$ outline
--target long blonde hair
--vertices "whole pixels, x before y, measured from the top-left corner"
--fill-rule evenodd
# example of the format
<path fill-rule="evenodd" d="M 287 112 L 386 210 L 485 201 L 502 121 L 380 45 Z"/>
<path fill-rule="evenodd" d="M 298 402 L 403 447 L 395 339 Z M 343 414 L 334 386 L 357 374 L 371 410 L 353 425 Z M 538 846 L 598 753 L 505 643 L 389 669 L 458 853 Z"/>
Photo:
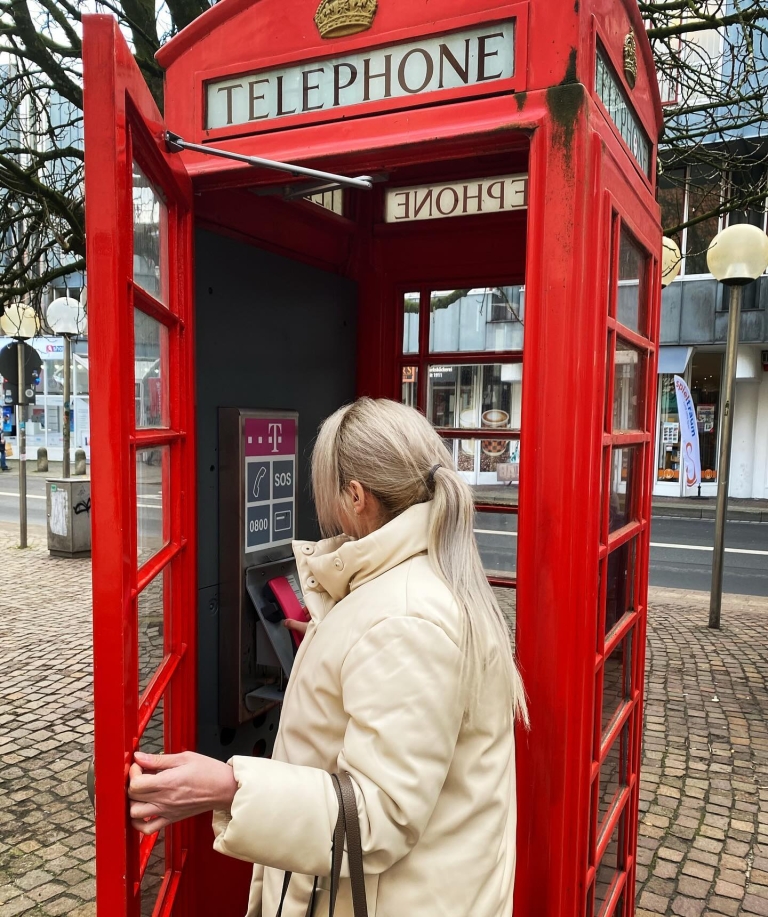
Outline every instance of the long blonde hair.
<path fill-rule="evenodd" d="M 383 512 L 382 525 L 416 504 L 433 500 L 427 552 L 433 567 L 452 592 L 461 614 L 464 673 L 470 692 L 470 717 L 479 697 L 479 684 L 488 663 L 499 651 L 509 686 L 510 713 L 529 723 L 523 686 L 513 658 L 508 627 L 484 572 L 474 533 L 474 504 L 470 488 L 457 472 L 451 455 L 427 419 L 415 409 L 384 399 L 363 398 L 334 412 L 321 426 L 312 457 L 312 482 L 320 529 L 326 538 L 340 533 L 351 508 L 350 482 L 356 480 L 378 500 Z"/>

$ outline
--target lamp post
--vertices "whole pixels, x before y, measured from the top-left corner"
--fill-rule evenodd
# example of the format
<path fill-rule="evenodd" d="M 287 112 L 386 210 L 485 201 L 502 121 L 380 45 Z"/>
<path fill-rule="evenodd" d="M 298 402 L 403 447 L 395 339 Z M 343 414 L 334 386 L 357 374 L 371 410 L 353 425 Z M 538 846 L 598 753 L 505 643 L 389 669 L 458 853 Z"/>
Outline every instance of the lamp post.
<path fill-rule="evenodd" d="M 85 312 L 82 302 L 82 296 L 80 302 L 68 296 L 55 298 L 49 305 L 46 314 L 46 321 L 53 332 L 63 337 L 64 361 L 63 407 L 63 441 L 62 478 L 70 478 L 70 429 L 71 407 L 71 343 L 73 338 L 85 332 Z"/>
<path fill-rule="evenodd" d="M 27 498 L 26 475 L 26 407 L 27 403 L 25 377 L 25 341 L 35 336 L 38 330 L 38 322 L 36 313 L 30 306 L 10 305 L 0 319 L 0 327 L 7 336 L 16 339 L 17 345 L 18 402 L 17 407 L 17 442 L 19 453 L 19 497 L 20 519 L 20 548 L 27 548 Z"/>
<path fill-rule="evenodd" d="M 762 230 L 748 224 L 735 224 L 721 231 L 710 244 L 707 255 L 707 264 L 714 277 L 730 289 L 729 320 L 727 336 L 723 419 L 719 453 L 718 482 L 709 620 L 709 628 L 719 629 L 722 597 L 725 528 L 728 496 L 733 423 L 735 374 L 738 345 L 743 286 L 761 276 L 768 265 L 768 237 Z"/>

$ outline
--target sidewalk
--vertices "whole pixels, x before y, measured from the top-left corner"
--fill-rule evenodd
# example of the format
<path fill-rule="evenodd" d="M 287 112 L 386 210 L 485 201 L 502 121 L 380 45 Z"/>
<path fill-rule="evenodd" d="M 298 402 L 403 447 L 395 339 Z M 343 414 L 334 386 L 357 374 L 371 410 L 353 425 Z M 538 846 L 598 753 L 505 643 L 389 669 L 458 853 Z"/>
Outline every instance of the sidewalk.
<path fill-rule="evenodd" d="M 726 596 L 723 606 L 723 629 L 717 633 L 706 628 L 708 601 L 706 594 L 656 589 L 651 594 L 644 756 L 641 790 L 637 917 L 768 917 L 768 599 Z M 90 600 L 90 560 L 50 559 L 42 537 L 34 536 L 28 552 L 13 547 L 14 526 L 0 526 L 0 569 L 15 591 L 4 594 L 0 626 L 0 917 L 94 917 L 93 815 L 83 782 L 92 747 Z M 512 591 L 504 590 L 506 612 L 512 613 Z"/>
<path fill-rule="evenodd" d="M 716 508 L 716 497 L 693 498 L 661 497 L 655 496 L 652 503 L 654 516 L 672 516 L 686 518 L 714 520 Z M 768 499 L 747 499 L 730 497 L 728 503 L 727 521 L 743 521 L 768 523 Z"/>

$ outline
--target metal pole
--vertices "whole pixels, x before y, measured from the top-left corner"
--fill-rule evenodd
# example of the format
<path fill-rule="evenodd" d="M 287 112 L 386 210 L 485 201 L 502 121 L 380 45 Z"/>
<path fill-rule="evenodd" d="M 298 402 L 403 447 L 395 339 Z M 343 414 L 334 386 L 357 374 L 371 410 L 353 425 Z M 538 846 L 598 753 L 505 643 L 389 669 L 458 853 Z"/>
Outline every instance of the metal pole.
<path fill-rule="evenodd" d="M 19 500 L 20 522 L 20 548 L 27 548 L 27 497 L 26 464 L 26 432 L 25 428 L 26 418 L 25 371 L 25 343 L 18 338 L 17 345 L 18 396 L 17 417 L 17 439 L 19 451 Z"/>
<path fill-rule="evenodd" d="M 733 423 L 735 375 L 740 327 L 740 316 L 742 301 L 742 285 L 730 286 L 730 308 L 726 356 L 723 421 L 720 441 L 717 496 L 709 623 L 710 628 L 719 629 L 722 599 L 725 532 L 729 487 L 729 481 Z"/>
<path fill-rule="evenodd" d="M 64 365 L 63 404 L 63 447 L 62 478 L 70 478 L 70 426 L 71 404 L 71 339 L 66 333 L 63 337 Z"/>

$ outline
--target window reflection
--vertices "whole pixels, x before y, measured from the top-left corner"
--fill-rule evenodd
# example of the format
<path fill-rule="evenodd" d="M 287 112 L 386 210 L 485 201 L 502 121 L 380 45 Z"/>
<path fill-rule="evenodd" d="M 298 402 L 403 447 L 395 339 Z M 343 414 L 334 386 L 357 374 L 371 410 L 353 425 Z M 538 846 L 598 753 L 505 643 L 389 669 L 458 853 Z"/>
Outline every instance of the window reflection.
<path fill-rule="evenodd" d="M 619 270 L 617 304 L 617 320 L 631 330 L 646 335 L 646 291 L 645 275 L 646 255 L 622 225 L 619 256 Z"/>
<path fill-rule="evenodd" d="M 167 303 L 167 254 L 168 242 L 167 238 L 168 222 L 166 205 L 139 165 L 133 161 L 133 280 L 148 293 L 163 303 Z"/>
<path fill-rule="evenodd" d="M 638 447 L 613 448 L 611 460 L 609 521 L 609 532 L 613 532 L 630 522 L 636 515 L 635 511 L 636 483 L 638 479 L 637 470 L 639 454 Z"/>
<path fill-rule="evenodd" d="M 607 590 L 606 602 L 605 631 L 606 636 L 626 612 L 634 610 L 634 586 L 637 538 L 633 539 L 617 548 L 608 555 L 606 580 Z"/>
<path fill-rule="evenodd" d="M 613 651 L 606 659 L 604 664 L 601 733 L 604 736 L 607 729 L 622 708 L 625 702 L 631 698 L 631 683 L 633 640 L 633 630 L 615 647 Z"/>
<path fill-rule="evenodd" d="M 407 366 L 402 368 L 402 395 L 401 399 L 403 404 L 416 408 L 418 396 L 418 367 L 414 366 Z"/>
<path fill-rule="evenodd" d="M 419 353 L 419 336 L 420 294 L 416 292 L 404 294 L 403 301 L 403 318 L 404 322 L 403 337 L 403 354 Z"/>
<path fill-rule="evenodd" d="M 521 350 L 523 346 L 525 293 L 521 285 L 507 287 L 479 288 L 435 291 L 430 294 L 430 323 L 429 352 L 460 352 L 464 351 L 487 352 L 512 351 Z"/>
<path fill-rule="evenodd" d="M 138 309 L 134 309 L 134 373 L 135 395 L 135 422 L 137 428 L 156 427 L 165 427 L 169 426 L 168 404 L 168 328 Z"/>
<path fill-rule="evenodd" d="M 616 345 L 614 378 L 613 431 L 642 430 L 641 399 L 642 386 L 641 373 L 641 355 L 639 351 L 619 339 Z"/>

